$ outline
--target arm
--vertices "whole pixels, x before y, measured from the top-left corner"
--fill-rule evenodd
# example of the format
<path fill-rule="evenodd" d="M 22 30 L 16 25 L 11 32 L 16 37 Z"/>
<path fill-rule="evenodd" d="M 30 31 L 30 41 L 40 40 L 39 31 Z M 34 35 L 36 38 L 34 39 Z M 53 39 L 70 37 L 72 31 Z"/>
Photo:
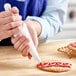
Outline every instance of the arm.
<path fill-rule="evenodd" d="M 27 20 L 33 20 L 39 22 L 42 28 L 41 35 L 40 33 L 39 40 L 42 42 L 46 41 L 46 40 L 51 38 L 52 37 L 57 33 L 60 32 L 64 23 L 65 16 L 67 8 L 68 2 L 68 0 L 48 0 L 48 2 L 47 7 L 45 11 L 41 17 L 35 17 L 29 16 L 28 15 Z"/>

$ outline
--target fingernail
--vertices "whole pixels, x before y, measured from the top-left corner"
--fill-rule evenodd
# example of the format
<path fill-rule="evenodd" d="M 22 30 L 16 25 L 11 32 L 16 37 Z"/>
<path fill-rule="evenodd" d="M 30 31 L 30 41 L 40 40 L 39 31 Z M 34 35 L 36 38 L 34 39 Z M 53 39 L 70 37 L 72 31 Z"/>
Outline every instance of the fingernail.
<path fill-rule="evenodd" d="M 15 14 L 19 13 L 19 11 L 17 7 L 13 7 L 12 10 L 13 13 Z"/>

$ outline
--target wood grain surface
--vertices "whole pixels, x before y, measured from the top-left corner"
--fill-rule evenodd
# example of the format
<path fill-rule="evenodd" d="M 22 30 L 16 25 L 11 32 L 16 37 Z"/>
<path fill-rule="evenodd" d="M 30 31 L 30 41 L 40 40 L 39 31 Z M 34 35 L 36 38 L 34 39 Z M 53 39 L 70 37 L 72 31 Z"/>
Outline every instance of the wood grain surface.
<path fill-rule="evenodd" d="M 27 57 L 22 57 L 22 56 L 17 50 L 12 47 L 14 46 L 0 46 L 0 76 L 76 76 L 76 57 L 74 57 L 71 59 L 69 59 L 67 55 L 64 54 L 57 51 L 58 48 L 64 46 L 65 46 L 72 42 L 75 42 L 76 40 L 67 40 L 63 41 L 58 41 L 50 42 L 42 44 L 39 45 L 38 50 L 40 56 L 42 61 L 60 61 L 72 63 L 72 67 L 70 71 L 66 72 L 58 73 L 51 72 L 47 72 L 40 70 L 36 68 L 36 64 L 38 63 L 33 57 L 30 61 Z"/>

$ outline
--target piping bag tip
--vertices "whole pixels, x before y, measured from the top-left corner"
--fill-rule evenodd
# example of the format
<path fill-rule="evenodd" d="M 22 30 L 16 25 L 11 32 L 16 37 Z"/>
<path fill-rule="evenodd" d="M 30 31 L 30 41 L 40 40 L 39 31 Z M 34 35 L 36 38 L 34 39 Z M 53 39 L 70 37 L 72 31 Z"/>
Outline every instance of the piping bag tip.
<path fill-rule="evenodd" d="M 4 6 L 5 10 L 10 11 L 11 9 L 11 5 L 9 3 L 5 3 Z"/>

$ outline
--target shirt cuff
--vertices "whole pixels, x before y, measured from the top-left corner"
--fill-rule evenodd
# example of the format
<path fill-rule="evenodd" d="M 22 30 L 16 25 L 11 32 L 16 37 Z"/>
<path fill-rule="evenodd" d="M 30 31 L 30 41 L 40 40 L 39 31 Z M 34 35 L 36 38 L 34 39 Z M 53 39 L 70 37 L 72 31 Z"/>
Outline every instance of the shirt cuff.
<path fill-rule="evenodd" d="M 25 19 L 28 20 L 33 20 L 39 22 L 41 26 L 42 30 L 40 35 L 39 38 L 38 38 L 40 43 L 44 42 L 48 39 L 47 28 L 46 22 L 45 19 L 43 19 L 39 17 L 36 17 L 32 16 L 34 17 L 29 16 Z"/>

